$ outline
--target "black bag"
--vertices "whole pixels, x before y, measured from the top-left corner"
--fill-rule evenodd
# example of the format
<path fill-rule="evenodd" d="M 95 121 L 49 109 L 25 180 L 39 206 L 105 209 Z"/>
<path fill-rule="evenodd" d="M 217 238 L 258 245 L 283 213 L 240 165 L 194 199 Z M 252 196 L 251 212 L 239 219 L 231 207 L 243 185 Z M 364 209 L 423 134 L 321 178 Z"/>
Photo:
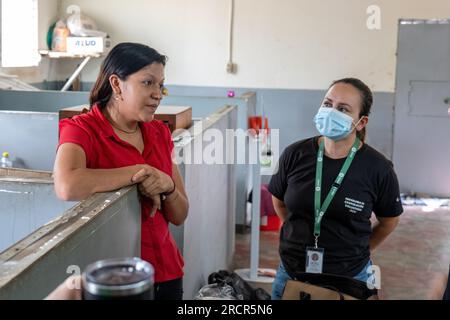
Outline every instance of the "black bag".
<path fill-rule="evenodd" d="M 208 284 L 219 284 L 228 285 L 232 287 L 236 293 L 237 296 L 241 296 L 245 300 L 270 300 L 271 296 L 264 290 L 260 288 L 255 289 L 237 274 L 233 272 L 231 273 L 225 270 L 223 270 L 216 272 L 212 273 L 208 278 Z"/>

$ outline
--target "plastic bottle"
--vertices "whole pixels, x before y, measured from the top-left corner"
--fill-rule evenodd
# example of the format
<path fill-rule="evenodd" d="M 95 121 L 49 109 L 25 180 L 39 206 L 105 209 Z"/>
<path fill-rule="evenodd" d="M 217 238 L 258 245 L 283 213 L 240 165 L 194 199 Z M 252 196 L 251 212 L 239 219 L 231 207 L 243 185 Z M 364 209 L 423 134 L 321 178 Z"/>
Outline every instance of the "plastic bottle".
<path fill-rule="evenodd" d="M 63 21 L 59 20 L 56 24 L 54 29 L 53 32 L 52 45 L 52 49 L 53 51 L 62 52 L 66 52 L 67 50 L 67 38 L 70 34 L 70 32 L 66 25 Z"/>
<path fill-rule="evenodd" d="M 3 152 L 2 157 L 0 161 L 0 167 L 5 168 L 12 168 L 12 162 L 9 157 L 10 156 L 8 152 Z"/>

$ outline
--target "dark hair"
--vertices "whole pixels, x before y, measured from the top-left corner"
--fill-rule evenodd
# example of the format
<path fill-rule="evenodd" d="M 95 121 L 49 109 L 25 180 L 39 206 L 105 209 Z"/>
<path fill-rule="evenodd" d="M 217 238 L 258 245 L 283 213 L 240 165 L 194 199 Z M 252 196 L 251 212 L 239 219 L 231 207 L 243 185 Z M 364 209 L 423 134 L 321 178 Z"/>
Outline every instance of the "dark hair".
<path fill-rule="evenodd" d="M 359 117 L 360 118 L 364 116 L 370 116 L 371 108 L 373 104 L 373 95 L 370 89 L 365 83 L 358 79 L 354 78 L 343 78 L 335 81 L 331 84 L 330 88 L 339 83 L 342 83 L 351 85 L 355 88 L 360 92 L 361 100 L 362 100 L 361 111 Z M 357 133 L 358 137 L 363 141 L 365 141 L 366 133 L 366 127 L 364 129 Z"/>
<path fill-rule="evenodd" d="M 100 108 L 104 108 L 112 96 L 113 92 L 109 81 L 110 75 L 116 75 L 122 80 L 126 80 L 131 75 L 145 67 L 154 63 L 160 63 L 165 66 L 166 65 L 167 57 L 159 53 L 154 49 L 145 45 L 137 43 L 120 43 L 113 48 L 102 63 L 99 75 L 91 91 L 89 100 L 91 108 L 94 104 L 98 103 Z"/>

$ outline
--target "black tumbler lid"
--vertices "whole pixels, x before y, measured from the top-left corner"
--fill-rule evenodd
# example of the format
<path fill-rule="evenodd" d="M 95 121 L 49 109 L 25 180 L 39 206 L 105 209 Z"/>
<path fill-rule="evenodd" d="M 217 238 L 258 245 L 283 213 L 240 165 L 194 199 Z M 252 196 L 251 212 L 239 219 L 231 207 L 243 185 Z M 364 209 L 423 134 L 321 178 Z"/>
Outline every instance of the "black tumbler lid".
<path fill-rule="evenodd" d="M 115 297 L 128 296 L 140 294 L 148 290 L 153 286 L 154 280 L 154 270 L 151 264 L 138 258 L 126 258 L 122 259 L 112 259 L 99 261 L 88 266 L 83 275 L 83 286 L 86 291 L 94 295 L 106 297 Z"/>

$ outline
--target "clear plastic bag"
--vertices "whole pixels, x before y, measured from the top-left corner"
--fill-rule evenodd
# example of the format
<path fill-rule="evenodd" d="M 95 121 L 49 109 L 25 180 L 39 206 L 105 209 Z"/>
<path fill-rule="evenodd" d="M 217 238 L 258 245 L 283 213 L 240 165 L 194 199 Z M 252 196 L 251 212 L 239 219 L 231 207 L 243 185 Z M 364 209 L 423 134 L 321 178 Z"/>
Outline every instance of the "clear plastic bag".
<path fill-rule="evenodd" d="M 229 272 L 225 270 L 220 270 L 209 275 L 208 280 L 208 284 L 217 284 L 222 286 L 226 285 L 231 287 L 235 293 L 235 296 L 240 300 L 270 300 L 271 296 L 263 289 L 259 288 L 255 289 L 247 282 L 243 279 L 235 272 Z"/>
<path fill-rule="evenodd" d="M 80 7 L 76 5 L 72 5 L 67 8 L 67 12 L 69 15 L 67 19 L 67 26 L 70 31 L 71 35 L 84 37 L 88 36 L 95 37 L 106 37 L 107 34 L 98 30 L 97 26 L 94 20 L 81 13 Z"/>
<path fill-rule="evenodd" d="M 216 284 L 210 284 L 202 287 L 193 300 L 241 300 L 243 299 L 242 295 L 237 295 L 232 287 L 228 285 L 223 285 L 215 283 Z"/>

